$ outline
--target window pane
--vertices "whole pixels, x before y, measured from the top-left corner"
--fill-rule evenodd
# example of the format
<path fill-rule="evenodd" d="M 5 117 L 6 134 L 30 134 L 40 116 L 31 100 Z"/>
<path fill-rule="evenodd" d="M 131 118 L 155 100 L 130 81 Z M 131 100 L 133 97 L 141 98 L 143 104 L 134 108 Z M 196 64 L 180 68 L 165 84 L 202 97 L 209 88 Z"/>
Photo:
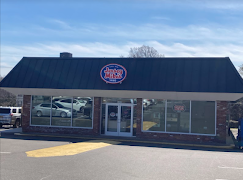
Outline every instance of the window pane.
<path fill-rule="evenodd" d="M 160 99 L 143 99 L 143 130 L 146 131 L 165 131 L 165 101 Z"/>
<path fill-rule="evenodd" d="M 107 109 L 108 108 L 107 126 L 107 131 L 112 132 L 118 132 L 117 126 L 118 116 L 118 105 L 108 105 Z"/>
<path fill-rule="evenodd" d="M 215 134 L 215 102 L 211 101 L 192 101 L 191 108 L 192 113 L 191 114 L 191 133 L 208 134 Z"/>
<path fill-rule="evenodd" d="M 12 113 L 16 113 L 16 109 L 12 109 Z"/>
<path fill-rule="evenodd" d="M 166 127 L 166 131 L 169 132 L 180 132 L 189 133 L 190 115 L 190 101 L 178 101 L 168 100 L 167 103 L 167 114 Z"/>
<path fill-rule="evenodd" d="M 72 97 L 59 97 L 65 99 L 63 100 L 56 100 L 54 96 L 53 98 L 52 103 L 52 112 L 51 125 L 54 126 L 71 126 L 71 113 L 72 103 L 68 103 L 71 102 L 72 102 Z"/>
<path fill-rule="evenodd" d="M 131 125 L 134 125 L 132 124 L 131 123 L 131 118 L 134 118 L 132 117 L 131 117 L 132 111 L 131 106 L 122 105 L 121 107 L 120 122 L 120 132 L 131 132 Z"/>
<path fill-rule="evenodd" d="M 31 119 L 31 125 L 50 125 L 50 121 L 51 101 L 51 97 L 49 96 L 32 96 L 32 102 Z"/>
<path fill-rule="evenodd" d="M 89 97 L 74 97 L 75 102 L 73 102 L 73 109 L 77 111 L 76 115 L 73 115 L 73 126 L 76 127 L 92 127 L 92 123 L 93 107 L 93 98 Z"/>

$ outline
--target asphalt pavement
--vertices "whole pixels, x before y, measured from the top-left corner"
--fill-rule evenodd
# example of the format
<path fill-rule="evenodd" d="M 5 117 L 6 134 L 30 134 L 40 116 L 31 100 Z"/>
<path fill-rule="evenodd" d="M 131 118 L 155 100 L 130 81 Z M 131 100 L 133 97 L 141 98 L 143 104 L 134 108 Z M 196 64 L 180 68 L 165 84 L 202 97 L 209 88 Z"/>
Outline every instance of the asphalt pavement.
<path fill-rule="evenodd" d="M 1 159 L 0 180 L 65 180 L 69 179 L 74 180 L 86 179 L 103 180 L 136 180 L 140 179 L 149 180 L 153 179 L 166 180 L 238 180 L 243 178 L 243 151 L 235 149 L 218 149 L 206 147 L 199 147 L 181 146 L 165 144 L 156 144 L 124 141 L 96 148 L 91 148 L 87 147 L 88 144 L 94 144 L 91 139 L 50 137 L 44 136 L 26 136 L 28 135 L 17 136 L 12 133 L 2 133 L 0 141 L 0 151 Z M 63 147 L 74 146 L 81 146 L 86 143 L 86 151 L 73 154 L 59 154 L 57 157 L 52 155 L 43 157 L 43 156 L 38 157 L 28 156 L 28 152 L 32 152 L 40 150 L 45 150 L 56 149 L 55 151 L 63 150 Z M 105 143 L 102 139 L 98 143 Z M 46 151 L 48 154 L 52 151 Z M 11 131 L 17 131 L 16 129 Z"/>
<path fill-rule="evenodd" d="M 132 137 L 124 137 L 104 136 L 105 135 L 97 136 L 86 136 L 74 135 L 56 134 L 52 134 L 44 133 L 46 134 L 36 133 L 24 133 L 22 132 L 22 128 L 13 128 L 10 126 L 4 126 L 4 128 L 0 128 L 0 135 L 5 134 L 13 134 L 17 136 L 27 136 L 42 137 L 46 137 L 63 138 L 82 139 L 87 140 L 85 139 L 96 140 L 111 140 L 125 142 L 141 143 L 152 144 L 157 144 L 172 145 L 181 146 L 200 147 L 226 149 L 233 149 L 238 148 L 237 141 L 236 143 L 236 138 L 238 131 L 237 129 L 231 129 L 231 135 L 226 137 L 226 143 L 225 145 L 213 144 L 200 144 L 181 142 L 175 142 L 159 141 L 161 142 L 155 141 L 151 141 L 140 139 L 139 139 Z"/>

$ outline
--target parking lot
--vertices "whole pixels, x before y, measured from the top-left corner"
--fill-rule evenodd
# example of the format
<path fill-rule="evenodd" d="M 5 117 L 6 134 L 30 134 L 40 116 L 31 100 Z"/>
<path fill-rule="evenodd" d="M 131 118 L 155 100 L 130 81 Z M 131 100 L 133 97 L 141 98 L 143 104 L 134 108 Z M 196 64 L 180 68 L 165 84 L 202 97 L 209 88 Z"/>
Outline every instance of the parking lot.
<path fill-rule="evenodd" d="M 1 150 L 1 180 L 31 180 L 35 179 L 42 180 L 62 180 L 70 179 L 74 180 L 87 179 L 102 179 L 106 180 L 123 179 L 155 179 L 176 180 L 180 179 L 199 180 L 238 180 L 243 178 L 243 151 L 237 150 L 233 150 L 205 148 L 152 144 L 129 142 L 109 142 L 102 140 L 98 140 L 70 138 L 23 136 L 16 136 L 12 133 L 19 129 L 13 129 L 1 129 Z"/>

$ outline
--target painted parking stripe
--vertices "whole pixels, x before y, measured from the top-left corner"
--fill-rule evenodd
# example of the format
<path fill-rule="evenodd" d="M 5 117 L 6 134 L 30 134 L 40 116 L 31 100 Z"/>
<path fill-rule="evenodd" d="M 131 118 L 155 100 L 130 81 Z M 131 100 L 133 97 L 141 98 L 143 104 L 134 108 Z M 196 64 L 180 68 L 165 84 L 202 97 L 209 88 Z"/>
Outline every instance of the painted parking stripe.
<path fill-rule="evenodd" d="M 45 157 L 64 156 L 75 155 L 81 153 L 92 150 L 100 148 L 105 147 L 112 145 L 119 144 L 119 142 L 115 141 L 109 141 L 95 140 L 91 140 L 93 141 L 89 141 L 77 143 L 73 143 L 65 145 L 58 146 L 47 148 L 30 151 L 26 152 L 27 156 L 30 157 Z"/>
<path fill-rule="evenodd" d="M 10 154 L 12 152 L 0 152 L 0 154 Z"/>
<path fill-rule="evenodd" d="M 243 170 L 243 168 L 239 167 L 228 167 L 222 166 L 218 166 L 218 168 L 233 169 L 239 169 Z"/>

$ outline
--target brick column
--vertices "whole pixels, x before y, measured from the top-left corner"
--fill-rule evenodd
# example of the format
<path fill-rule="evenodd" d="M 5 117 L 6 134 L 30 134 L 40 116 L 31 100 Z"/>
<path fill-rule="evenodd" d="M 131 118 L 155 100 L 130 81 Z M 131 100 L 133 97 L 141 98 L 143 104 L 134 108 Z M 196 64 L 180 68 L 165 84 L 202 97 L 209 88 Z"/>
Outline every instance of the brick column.
<path fill-rule="evenodd" d="M 137 98 L 137 103 L 136 108 L 137 116 L 136 120 L 137 122 L 136 135 L 138 138 L 141 134 L 141 129 L 142 125 L 141 127 L 142 119 L 142 104 L 143 106 L 142 102 L 142 98 Z"/>
<path fill-rule="evenodd" d="M 24 95 L 23 100 L 23 106 L 21 114 L 22 114 L 22 131 L 25 132 L 26 132 L 28 128 L 30 125 L 30 112 L 31 100 L 31 96 L 29 95 Z"/>
<path fill-rule="evenodd" d="M 224 143 L 225 145 L 226 141 L 227 132 L 226 129 L 226 124 L 227 126 L 226 122 L 228 111 L 228 102 L 226 101 L 217 101 L 217 110 L 216 127 L 216 141 L 220 142 L 218 143 Z"/>
<path fill-rule="evenodd" d="M 101 114 L 101 98 L 99 97 L 94 97 L 94 106 L 93 110 L 94 108 L 93 117 L 93 132 L 95 135 L 99 135 L 100 134 L 100 130 Z"/>

